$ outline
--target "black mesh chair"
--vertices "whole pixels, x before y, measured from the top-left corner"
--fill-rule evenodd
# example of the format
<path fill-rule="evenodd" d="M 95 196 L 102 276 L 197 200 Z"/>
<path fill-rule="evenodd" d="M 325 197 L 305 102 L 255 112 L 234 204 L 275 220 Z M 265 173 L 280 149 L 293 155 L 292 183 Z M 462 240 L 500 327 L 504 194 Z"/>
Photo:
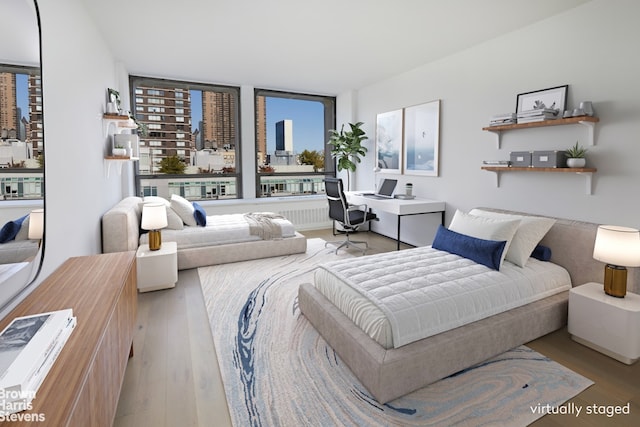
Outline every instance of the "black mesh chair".
<path fill-rule="evenodd" d="M 344 194 L 343 184 L 341 179 L 333 178 L 327 178 L 324 180 L 326 194 L 329 205 L 329 217 L 333 220 L 341 224 L 346 236 L 346 240 L 335 242 L 328 242 L 324 245 L 331 244 L 338 244 L 336 254 L 340 248 L 352 246 L 361 249 L 364 255 L 368 247 L 367 241 L 356 241 L 350 240 L 350 233 L 356 231 L 360 226 L 373 220 L 378 220 L 376 215 L 368 211 L 367 205 L 349 205 Z M 365 249 L 356 246 L 364 243 Z"/>

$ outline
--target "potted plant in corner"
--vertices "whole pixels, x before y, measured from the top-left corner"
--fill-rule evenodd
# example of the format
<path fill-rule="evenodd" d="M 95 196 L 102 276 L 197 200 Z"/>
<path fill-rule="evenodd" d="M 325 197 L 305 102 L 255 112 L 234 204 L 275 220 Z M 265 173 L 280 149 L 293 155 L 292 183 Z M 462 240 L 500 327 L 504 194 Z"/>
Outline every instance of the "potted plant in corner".
<path fill-rule="evenodd" d="M 578 144 L 577 140 L 575 145 L 565 151 L 565 155 L 567 158 L 567 166 L 570 168 L 581 168 L 585 167 L 586 163 L 586 153 L 588 150 Z"/>
<path fill-rule="evenodd" d="M 336 159 L 338 171 L 347 170 L 347 190 L 350 190 L 350 173 L 355 172 L 357 164 L 361 162 L 360 156 L 364 156 L 368 149 L 362 145 L 362 141 L 368 139 L 365 132 L 361 128 L 364 122 L 359 122 L 355 124 L 349 123 L 350 130 L 345 132 L 343 124 L 339 132 L 336 130 L 330 130 L 330 137 L 327 143 L 332 146 L 331 153 L 332 157 Z"/>

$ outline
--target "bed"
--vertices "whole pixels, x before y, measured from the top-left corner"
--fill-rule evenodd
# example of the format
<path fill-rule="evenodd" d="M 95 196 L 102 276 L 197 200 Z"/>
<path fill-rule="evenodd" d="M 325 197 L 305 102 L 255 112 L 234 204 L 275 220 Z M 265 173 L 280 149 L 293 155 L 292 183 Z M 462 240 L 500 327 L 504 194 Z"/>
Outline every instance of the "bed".
<path fill-rule="evenodd" d="M 164 203 L 167 207 L 168 226 L 162 230 L 162 241 L 177 241 L 178 270 L 211 265 L 305 252 L 306 248 L 306 238 L 296 231 L 292 223 L 279 215 L 271 213 L 250 213 L 215 215 L 207 215 L 200 206 L 179 197 L 172 197 L 171 201 L 158 197 L 147 197 L 143 198 L 132 196 L 124 199 L 103 215 L 102 222 L 103 253 L 137 250 L 139 245 L 148 243 L 148 235 L 140 230 L 141 211 L 144 203 Z"/>
<path fill-rule="evenodd" d="M 492 258 L 491 262 L 498 262 L 498 271 L 483 264 L 435 248 L 416 248 L 390 254 L 373 255 L 326 265 L 316 271 L 315 284 L 302 284 L 299 290 L 299 304 L 302 312 L 379 403 L 385 403 L 503 352 L 563 327 L 567 319 L 568 291 L 570 287 L 591 281 L 602 282 L 603 264 L 594 260 L 592 256 L 597 224 L 484 208 L 471 211 L 472 215 L 496 219 L 495 223 L 521 220 L 510 225 L 512 234 L 500 255 L 517 254 L 508 258 L 500 256 Z M 523 279 L 532 286 L 543 283 L 537 297 L 527 296 L 519 302 L 510 302 L 497 308 L 489 304 L 486 312 L 459 315 L 458 308 L 439 310 L 438 304 L 423 307 L 422 311 L 403 305 L 405 300 L 414 298 L 397 297 L 397 289 L 376 285 L 383 273 L 384 265 L 392 266 L 401 278 L 399 287 L 404 295 L 424 291 L 415 282 L 425 275 L 408 272 L 413 259 L 425 258 L 430 252 L 453 261 L 463 268 L 490 275 L 480 288 L 495 286 L 499 294 L 510 288 L 509 282 L 500 283 L 507 276 L 529 269 L 538 272 Z M 538 228 L 536 237 L 527 236 L 551 253 L 551 258 L 545 262 L 521 255 L 528 249 L 521 238 L 515 239 L 516 231 L 526 223 L 548 224 Z M 360 295 L 369 288 L 375 289 L 369 305 L 363 307 L 357 299 L 341 296 L 342 288 L 331 281 L 356 283 L 350 292 Z M 400 305 L 400 319 L 390 320 L 387 306 L 378 300 L 390 300 L 392 305 Z M 399 323 L 409 330 L 409 334 L 397 333 L 396 326 L 384 326 L 382 318 L 390 324 Z M 432 317 L 445 317 L 443 325 L 430 327 Z M 637 283 L 638 269 L 629 270 L 632 283 Z M 484 294 L 472 294 L 472 305 L 482 300 Z M 415 333 L 411 327 L 423 323 L 428 326 Z M 456 268 L 435 274 L 458 274 Z M 426 267 L 413 261 L 421 270 Z M 551 278 L 543 277 L 550 270 Z M 457 219 L 457 212 L 449 228 Z M 392 319 L 399 313 L 391 312 Z M 461 230 L 466 231 L 463 220 Z M 447 321 L 446 315 L 454 313 Z"/>

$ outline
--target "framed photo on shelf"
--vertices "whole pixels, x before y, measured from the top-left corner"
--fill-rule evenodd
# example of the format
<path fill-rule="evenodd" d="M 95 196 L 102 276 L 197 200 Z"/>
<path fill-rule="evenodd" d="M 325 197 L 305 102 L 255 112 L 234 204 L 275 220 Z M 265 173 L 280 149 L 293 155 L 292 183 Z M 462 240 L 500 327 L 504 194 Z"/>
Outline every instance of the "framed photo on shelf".
<path fill-rule="evenodd" d="M 410 107 L 404 108 L 404 171 L 406 174 L 415 175 L 438 176 L 439 140 L 439 124 L 440 100 L 436 100 L 430 102 Z"/>
<path fill-rule="evenodd" d="M 568 85 L 564 85 L 547 89 L 523 93 L 517 95 L 517 99 L 516 114 L 524 111 L 540 109 L 555 109 L 562 113 L 566 108 Z"/>
<path fill-rule="evenodd" d="M 376 152 L 377 166 L 382 172 L 393 173 L 401 173 L 402 161 L 402 153 L 403 109 L 378 114 L 376 120 Z"/>

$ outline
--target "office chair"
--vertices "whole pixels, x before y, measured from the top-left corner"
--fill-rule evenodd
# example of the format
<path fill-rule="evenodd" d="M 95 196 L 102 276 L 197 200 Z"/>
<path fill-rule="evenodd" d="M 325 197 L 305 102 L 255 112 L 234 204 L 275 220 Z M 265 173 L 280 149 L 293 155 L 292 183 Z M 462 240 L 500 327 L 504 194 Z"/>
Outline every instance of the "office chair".
<path fill-rule="evenodd" d="M 377 216 L 367 210 L 367 205 L 349 205 L 346 199 L 344 192 L 342 180 L 337 178 L 327 178 L 324 180 L 326 194 L 329 205 L 329 217 L 333 220 L 341 224 L 345 232 L 346 240 L 335 242 L 328 242 L 324 245 L 331 244 L 338 244 L 336 254 L 340 248 L 352 246 L 361 249 L 364 255 L 368 247 L 367 241 L 354 241 L 350 240 L 350 233 L 355 232 L 360 226 L 373 220 L 378 220 Z M 356 245 L 365 244 L 364 250 Z"/>

